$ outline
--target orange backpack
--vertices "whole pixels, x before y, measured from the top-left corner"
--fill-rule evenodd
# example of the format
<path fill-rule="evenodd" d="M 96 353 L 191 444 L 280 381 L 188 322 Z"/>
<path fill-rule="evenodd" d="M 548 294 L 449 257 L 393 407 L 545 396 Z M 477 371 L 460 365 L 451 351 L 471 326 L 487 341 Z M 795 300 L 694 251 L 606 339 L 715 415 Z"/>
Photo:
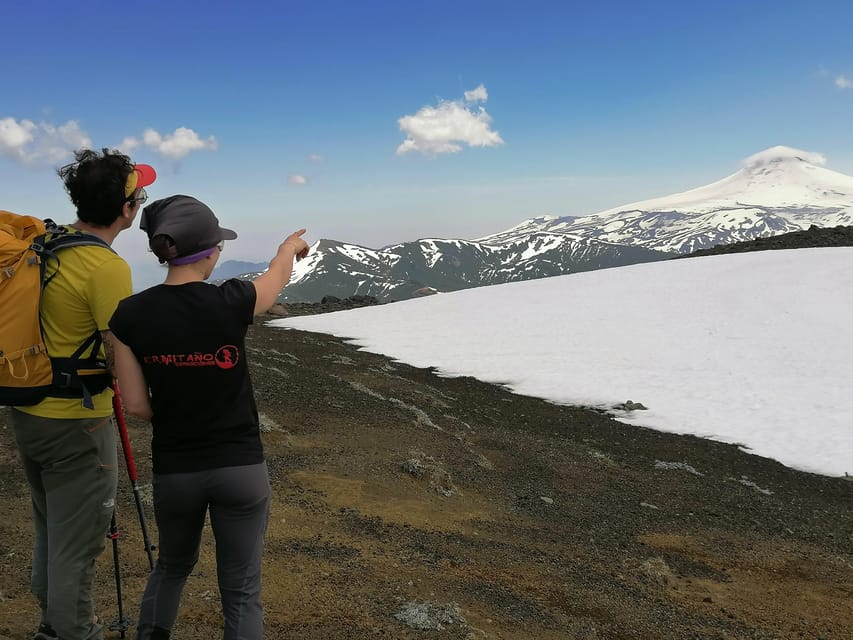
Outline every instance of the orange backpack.
<path fill-rule="evenodd" d="M 45 278 L 47 261 L 54 261 L 59 269 L 58 250 L 73 246 L 96 245 L 110 248 L 106 242 L 89 234 L 69 233 L 51 221 L 0 210 L 0 405 L 21 406 L 36 404 L 48 396 L 83 398 L 86 406 L 92 405 L 91 396 L 111 385 L 111 378 L 103 361 L 96 358 L 101 345 L 100 333 L 96 331 L 70 358 L 51 359 L 45 345 L 40 317 L 40 307 L 42 292 L 50 278 Z M 87 350 L 90 355 L 82 357 Z"/>

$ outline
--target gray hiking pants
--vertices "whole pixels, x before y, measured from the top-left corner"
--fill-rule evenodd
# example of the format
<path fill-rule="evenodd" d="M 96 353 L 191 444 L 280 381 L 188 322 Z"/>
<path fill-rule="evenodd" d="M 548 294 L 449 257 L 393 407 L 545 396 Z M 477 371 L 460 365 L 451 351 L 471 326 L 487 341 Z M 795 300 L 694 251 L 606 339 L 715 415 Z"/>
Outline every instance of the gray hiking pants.
<path fill-rule="evenodd" d="M 268 519 L 270 488 L 266 462 L 255 465 L 224 467 L 190 473 L 156 474 L 153 478 L 155 512 L 159 535 L 159 549 L 157 561 L 148 581 L 143 597 L 139 617 L 139 628 L 156 627 L 171 631 L 177 617 L 180 598 L 186 580 L 198 560 L 200 542 L 207 509 L 216 543 L 217 576 L 225 623 L 224 640 L 258 640 L 262 638 L 263 616 L 260 598 L 263 542 Z"/>
<path fill-rule="evenodd" d="M 37 598 L 41 609 L 41 623 L 51 625 L 63 640 L 102 640 L 103 627 L 93 622 L 91 590 L 96 558 L 103 551 L 114 506 L 117 479 L 116 430 L 111 417 L 90 419 L 55 419 L 38 417 L 12 410 L 12 420 L 21 460 L 31 490 L 35 537 L 32 566 L 31 589 Z"/>

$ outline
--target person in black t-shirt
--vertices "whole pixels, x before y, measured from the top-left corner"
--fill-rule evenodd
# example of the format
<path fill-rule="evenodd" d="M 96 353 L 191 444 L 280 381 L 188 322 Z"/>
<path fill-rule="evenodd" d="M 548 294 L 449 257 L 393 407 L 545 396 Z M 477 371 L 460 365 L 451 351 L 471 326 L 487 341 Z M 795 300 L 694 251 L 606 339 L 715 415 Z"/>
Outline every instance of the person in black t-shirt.
<path fill-rule="evenodd" d="M 182 589 L 198 558 L 201 534 L 208 509 L 216 543 L 217 573 L 225 623 L 224 640 L 259 640 L 262 636 L 262 611 L 260 599 L 261 554 L 268 515 L 270 486 L 259 433 L 259 421 L 246 359 L 245 336 L 254 315 L 268 311 L 291 276 L 294 261 L 308 255 L 303 228 L 286 237 L 266 272 L 251 283 L 232 279 L 217 287 L 207 283 L 226 241 L 238 237 L 234 231 L 220 227 L 216 216 L 205 204 L 188 196 L 178 195 L 154 202 L 143 210 L 141 228 L 147 232 L 150 248 L 169 268 L 165 282 L 121 301 L 110 322 L 117 374 L 127 411 L 153 423 L 152 453 L 155 513 L 159 534 L 158 558 L 143 595 L 137 632 L 137 640 L 168 639 L 176 619 Z"/>

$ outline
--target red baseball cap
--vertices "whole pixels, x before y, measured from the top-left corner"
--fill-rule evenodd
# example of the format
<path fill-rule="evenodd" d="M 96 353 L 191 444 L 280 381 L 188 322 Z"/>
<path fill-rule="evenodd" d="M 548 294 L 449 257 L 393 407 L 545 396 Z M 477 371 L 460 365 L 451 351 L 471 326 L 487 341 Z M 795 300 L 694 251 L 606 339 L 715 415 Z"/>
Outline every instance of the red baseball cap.
<path fill-rule="evenodd" d="M 125 196 L 129 198 L 137 189 L 151 185 L 156 179 L 156 172 L 152 166 L 145 164 L 135 164 L 132 171 L 128 176 L 125 187 Z"/>

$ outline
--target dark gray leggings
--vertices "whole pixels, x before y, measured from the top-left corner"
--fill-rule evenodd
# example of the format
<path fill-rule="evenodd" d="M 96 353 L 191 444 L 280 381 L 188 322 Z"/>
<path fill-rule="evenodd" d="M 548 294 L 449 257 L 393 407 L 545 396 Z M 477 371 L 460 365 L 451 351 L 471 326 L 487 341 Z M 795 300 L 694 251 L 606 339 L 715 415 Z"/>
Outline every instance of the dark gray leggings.
<path fill-rule="evenodd" d="M 143 596 L 139 618 L 139 627 L 152 626 L 171 630 L 176 620 L 182 589 L 198 558 L 202 530 L 208 508 L 216 545 L 217 574 L 225 623 L 223 640 L 261 640 L 263 617 L 260 596 L 263 541 L 268 519 L 270 489 L 266 463 L 254 465 L 219 468 L 190 473 L 156 474 L 153 479 L 155 512 L 159 535 L 159 549 L 157 561 L 149 579 Z"/>

